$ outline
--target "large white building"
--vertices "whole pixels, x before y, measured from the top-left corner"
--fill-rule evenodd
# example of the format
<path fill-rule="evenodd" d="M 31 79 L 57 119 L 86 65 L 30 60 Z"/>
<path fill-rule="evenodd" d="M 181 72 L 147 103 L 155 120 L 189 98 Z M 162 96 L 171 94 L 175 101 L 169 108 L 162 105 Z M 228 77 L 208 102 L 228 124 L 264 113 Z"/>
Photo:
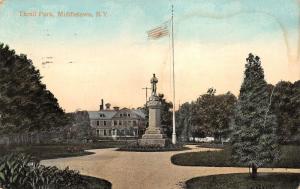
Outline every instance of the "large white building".
<path fill-rule="evenodd" d="M 110 110 L 110 105 L 108 102 L 105 109 L 103 105 L 103 99 L 99 111 L 88 111 L 91 126 L 96 133 L 94 134 L 98 137 L 110 137 L 114 138 L 121 137 L 137 137 L 143 134 L 145 130 L 146 126 L 146 122 L 145 115 L 142 110 L 138 109 L 131 109 L 125 108 L 119 109 L 117 106 Z"/>

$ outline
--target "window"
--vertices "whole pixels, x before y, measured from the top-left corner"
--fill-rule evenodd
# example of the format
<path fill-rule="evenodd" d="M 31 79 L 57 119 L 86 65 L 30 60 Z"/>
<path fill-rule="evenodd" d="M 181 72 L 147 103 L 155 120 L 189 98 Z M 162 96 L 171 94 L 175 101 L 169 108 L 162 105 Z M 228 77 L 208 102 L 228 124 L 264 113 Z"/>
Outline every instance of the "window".
<path fill-rule="evenodd" d="M 133 121 L 133 126 L 136 126 L 138 121 Z"/>
<path fill-rule="evenodd" d="M 96 130 L 96 135 L 99 136 L 99 130 Z"/>
<path fill-rule="evenodd" d="M 130 114 L 128 114 L 128 117 L 130 117 Z"/>
<path fill-rule="evenodd" d="M 104 126 L 106 126 L 106 121 L 103 122 Z"/>
<path fill-rule="evenodd" d="M 108 135 L 107 134 L 106 130 L 104 130 L 104 136 Z"/>
<path fill-rule="evenodd" d="M 119 121 L 119 125 L 122 125 L 120 119 Z"/>
<path fill-rule="evenodd" d="M 97 120 L 96 125 L 99 126 L 99 121 L 98 122 Z"/>
<path fill-rule="evenodd" d="M 114 125 L 117 125 L 117 121 L 115 119 L 114 121 Z"/>
<path fill-rule="evenodd" d="M 121 118 L 123 114 L 120 114 L 120 116 Z"/>

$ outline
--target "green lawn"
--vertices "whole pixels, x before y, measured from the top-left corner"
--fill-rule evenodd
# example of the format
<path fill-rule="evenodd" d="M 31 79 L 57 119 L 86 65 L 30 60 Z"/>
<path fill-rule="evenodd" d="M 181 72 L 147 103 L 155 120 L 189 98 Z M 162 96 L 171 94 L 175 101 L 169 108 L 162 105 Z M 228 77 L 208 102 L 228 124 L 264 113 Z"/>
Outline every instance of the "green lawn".
<path fill-rule="evenodd" d="M 260 173 L 256 179 L 252 179 L 248 174 L 234 174 L 214 175 L 210 176 L 200 177 L 193 178 L 187 181 L 186 182 L 186 188 L 189 189 L 296 189 L 300 182 L 300 174 L 263 173 Z"/>
<path fill-rule="evenodd" d="M 104 141 L 100 142 L 83 144 L 48 144 L 34 145 L 4 146 L 0 146 L 0 156 L 1 156 L 12 153 L 24 153 L 32 155 L 41 160 L 45 159 L 49 159 L 67 157 L 79 156 L 92 154 L 91 152 L 87 152 L 84 150 L 93 149 L 112 148 L 116 148 L 122 146 L 126 144 L 126 142 L 120 141 Z"/>
<path fill-rule="evenodd" d="M 112 188 L 112 184 L 109 182 L 105 180 L 93 177 L 87 176 L 83 176 L 85 180 L 87 183 L 87 185 L 83 188 L 86 189 L 110 189 Z"/>
<path fill-rule="evenodd" d="M 101 142 L 82 144 L 54 144 L 32 145 L 28 145 L 0 146 L 0 157 L 12 153 L 24 153 L 29 154 L 35 157 L 40 160 L 47 159 L 56 158 L 69 157 L 86 155 L 93 154 L 89 152 L 84 151 L 90 149 L 115 148 L 118 148 L 128 143 L 125 141 L 101 141 Z M 112 187 L 111 183 L 105 180 L 93 177 L 83 176 L 84 179 L 87 185 L 83 186 L 79 186 L 75 188 L 82 189 L 111 189 Z"/>
<path fill-rule="evenodd" d="M 226 146 L 223 150 L 219 151 L 196 152 L 189 152 L 185 153 L 177 154 L 171 157 L 171 160 L 173 164 L 185 166 L 205 166 L 226 167 L 230 167 L 241 166 L 231 160 L 231 150 L 230 146 Z M 269 167 L 295 168 L 300 168 L 300 146 L 296 146 L 286 145 L 285 146 L 281 146 L 281 157 L 280 161 L 268 166 Z"/>

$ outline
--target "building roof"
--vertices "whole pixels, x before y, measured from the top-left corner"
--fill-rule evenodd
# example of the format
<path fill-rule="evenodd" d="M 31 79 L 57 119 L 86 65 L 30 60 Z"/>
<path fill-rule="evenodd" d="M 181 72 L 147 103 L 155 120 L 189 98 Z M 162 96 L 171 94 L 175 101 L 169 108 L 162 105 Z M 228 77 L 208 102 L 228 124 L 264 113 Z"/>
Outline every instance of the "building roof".
<path fill-rule="evenodd" d="M 89 117 L 91 119 L 102 119 L 106 120 L 107 119 L 112 119 L 116 114 L 117 116 L 119 112 L 125 111 L 129 111 L 137 115 L 137 116 L 143 118 L 141 119 L 145 119 L 146 115 L 144 114 L 142 110 L 136 109 L 130 109 L 124 108 L 118 111 L 112 110 L 91 111 L 88 111 Z M 103 115 L 103 117 L 99 116 L 102 115 Z"/>
<path fill-rule="evenodd" d="M 145 114 L 142 110 L 138 109 L 133 109 L 135 110 L 130 110 L 133 112 L 144 119 L 145 119 L 146 115 Z"/>
<path fill-rule="evenodd" d="M 102 110 L 100 111 L 88 111 L 89 117 L 91 119 L 112 119 L 112 118 L 117 112 L 118 111 L 110 110 Z M 101 117 L 100 116 L 101 114 L 105 116 Z"/>

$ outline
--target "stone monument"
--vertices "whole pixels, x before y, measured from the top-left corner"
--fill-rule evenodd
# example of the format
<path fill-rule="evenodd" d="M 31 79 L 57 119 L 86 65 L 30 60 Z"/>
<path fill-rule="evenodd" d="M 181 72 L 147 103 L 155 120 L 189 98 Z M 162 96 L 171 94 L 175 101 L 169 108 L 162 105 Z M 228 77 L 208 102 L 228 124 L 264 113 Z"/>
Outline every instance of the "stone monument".
<path fill-rule="evenodd" d="M 161 119 L 160 115 L 161 111 L 161 106 L 162 106 L 159 98 L 156 93 L 158 80 L 155 75 L 154 73 L 153 76 L 151 80 L 152 90 L 151 95 L 148 102 L 147 101 L 147 106 L 149 109 L 149 125 L 141 139 L 138 140 L 139 145 L 144 146 L 157 146 L 164 147 L 166 143 L 166 140 L 163 133 L 161 129 Z"/>

